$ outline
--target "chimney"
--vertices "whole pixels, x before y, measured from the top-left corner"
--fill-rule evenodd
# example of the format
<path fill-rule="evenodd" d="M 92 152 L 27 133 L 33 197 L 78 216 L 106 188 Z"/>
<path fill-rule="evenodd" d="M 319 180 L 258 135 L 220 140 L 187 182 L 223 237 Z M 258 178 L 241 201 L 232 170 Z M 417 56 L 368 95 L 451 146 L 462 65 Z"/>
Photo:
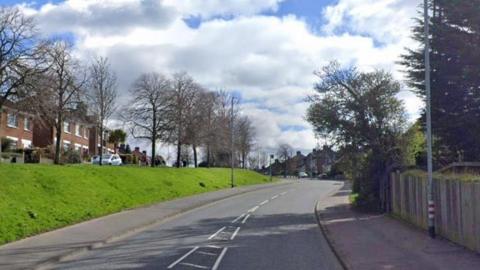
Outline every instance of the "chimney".
<path fill-rule="evenodd" d="M 297 151 L 297 156 L 301 156 L 301 151 Z"/>

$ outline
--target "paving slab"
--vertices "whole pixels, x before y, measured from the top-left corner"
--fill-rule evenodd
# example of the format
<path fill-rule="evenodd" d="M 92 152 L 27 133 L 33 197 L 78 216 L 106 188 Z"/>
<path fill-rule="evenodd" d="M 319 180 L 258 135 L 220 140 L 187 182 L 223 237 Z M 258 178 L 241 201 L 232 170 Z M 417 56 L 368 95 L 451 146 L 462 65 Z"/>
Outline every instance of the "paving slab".
<path fill-rule="evenodd" d="M 409 224 L 386 215 L 360 213 L 351 209 L 348 196 L 349 192 L 348 184 L 343 190 L 334 194 L 327 200 L 322 200 L 317 207 L 317 214 L 326 237 L 337 255 L 347 269 L 358 270 L 386 269 L 425 270 L 449 270 L 453 269 L 460 270 L 480 269 L 480 255 L 476 253 L 442 238 L 431 239 L 426 232 Z"/>

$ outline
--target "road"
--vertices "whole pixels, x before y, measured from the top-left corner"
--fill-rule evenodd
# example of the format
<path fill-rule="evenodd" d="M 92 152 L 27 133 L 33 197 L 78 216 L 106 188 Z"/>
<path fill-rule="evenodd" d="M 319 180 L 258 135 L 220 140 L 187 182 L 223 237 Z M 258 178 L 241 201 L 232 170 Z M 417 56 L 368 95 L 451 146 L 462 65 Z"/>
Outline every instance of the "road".
<path fill-rule="evenodd" d="M 158 269 L 191 270 L 199 269 L 228 270 L 270 269 L 275 270 L 300 269 L 342 269 L 323 237 L 315 218 L 314 209 L 316 202 L 338 188 L 341 183 L 330 181 L 303 180 L 289 185 L 281 185 L 233 197 L 189 212 L 126 239 L 90 251 L 82 256 L 56 265 L 54 269 Z"/>

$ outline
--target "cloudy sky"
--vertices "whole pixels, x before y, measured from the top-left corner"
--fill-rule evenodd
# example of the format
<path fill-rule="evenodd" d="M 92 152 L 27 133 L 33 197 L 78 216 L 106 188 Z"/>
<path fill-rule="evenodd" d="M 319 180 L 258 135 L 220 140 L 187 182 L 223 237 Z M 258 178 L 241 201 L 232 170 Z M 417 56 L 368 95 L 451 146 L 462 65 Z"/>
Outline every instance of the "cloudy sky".
<path fill-rule="evenodd" d="M 310 126 L 303 118 L 307 107 L 304 99 L 311 92 L 315 79 L 312 72 L 334 59 L 345 65 L 356 65 L 362 69 L 384 68 L 392 72 L 398 79 L 402 79 L 401 67 L 395 64 L 405 47 L 417 46 L 410 39 L 410 30 L 421 0 L 75 0 L 57 1 L 1 0 L 4 4 L 21 6 L 25 13 L 35 17 L 43 34 L 64 36 L 74 41 L 77 55 L 87 61 L 97 55 L 108 56 L 119 78 L 120 92 L 125 93 L 135 78 L 142 72 L 153 71 L 168 73 L 187 71 L 208 88 L 234 91 L 242 96 L 244 113 L 250 116 L 257 128 L 259 144 L 267 148 L 273 148 L 281 142 L 289 143 L 296 148 L 305 151 L 314 147 L 317 142 Z M 405 89 L 400 95 L 412 119 L 417 115 L 422 103 Z"/>

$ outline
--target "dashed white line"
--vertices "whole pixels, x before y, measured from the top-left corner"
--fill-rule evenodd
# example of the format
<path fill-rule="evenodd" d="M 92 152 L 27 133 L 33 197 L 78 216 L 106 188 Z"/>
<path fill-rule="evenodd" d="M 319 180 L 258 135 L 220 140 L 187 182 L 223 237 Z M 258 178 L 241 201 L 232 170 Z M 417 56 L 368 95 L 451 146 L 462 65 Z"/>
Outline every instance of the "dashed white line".
<path fill-rule="evenodd" d="M 269 201 L 270 200 L 266 200 L 261 203 L 260 202 L 260 206 L 267 204 Z"/>
<path fill-rule="evenodd" d="M 234 239 L 238 233 L 240 229 L 240 227 L 237 227 L 233 234 L 232 235 L 230 239 L 230 240 L 234 240 Z"/>
<path fill-rule="evenodd" d="M 259 207 L 260 206 L 256 206 L 254 207 L 247 211 L 250 213 L 255 212 Z"/>
<path fill-rule="evenodd" d="M 283 192 L 279 194 L 281 195 L 279 196 L 282 196 L 286 194 L 287 194 L 287 192 Z"/>
<path fill-rule="evenodd" d="M 243 218 L 245 215 L 245 213 L 244 213 L 238 217 L 231 222 L 231 223 L 235 223 L 239 220 Z"/>
<path fill-rule="evenodd" d="M 250 216 L 250 214 L 246 215 L 244 219 L 243 219 L 241 223 L 244 224 L 245 224 L 247 220 Z"/>
<path fill-rule="evenodd" d="M 221 253 L 217 259 L 213 267 L 212 266 L 212 270 L 217 270 L 222 260 L 225 255 L 226 251 L 227 253 L 228 248 L 225 247 L 222 251 Z"/>
<path fill-rule="evenodd" d="M 272 197 L 271 200 L 274 200 L 280 196 L 278 195 L 276 195 Z"/>
<path fill-rule="evenodd" d="M 196 264 L 188 263 L 179 263 L 182 265 L 189 266 L 194 268 L 203 269 L 209 269 L 209 267 Z"/>
<path fill-rule="evenodd" d="M 179 263 L 182 261 L 194 252 L 200 247 L 197 246 L 195 247 L 187 253 L 171 264 L 166 268 L 169 269 L 170 269 L 174 267 Z"/>
<path fill-rule="evenodd" d="M 213 239 L 215 237 L 224 230 L 227 228 L 225 227 L 223 227 L 220 229 L 215 233 L 211 235 L 208 239 L 209 240 Z"/>

